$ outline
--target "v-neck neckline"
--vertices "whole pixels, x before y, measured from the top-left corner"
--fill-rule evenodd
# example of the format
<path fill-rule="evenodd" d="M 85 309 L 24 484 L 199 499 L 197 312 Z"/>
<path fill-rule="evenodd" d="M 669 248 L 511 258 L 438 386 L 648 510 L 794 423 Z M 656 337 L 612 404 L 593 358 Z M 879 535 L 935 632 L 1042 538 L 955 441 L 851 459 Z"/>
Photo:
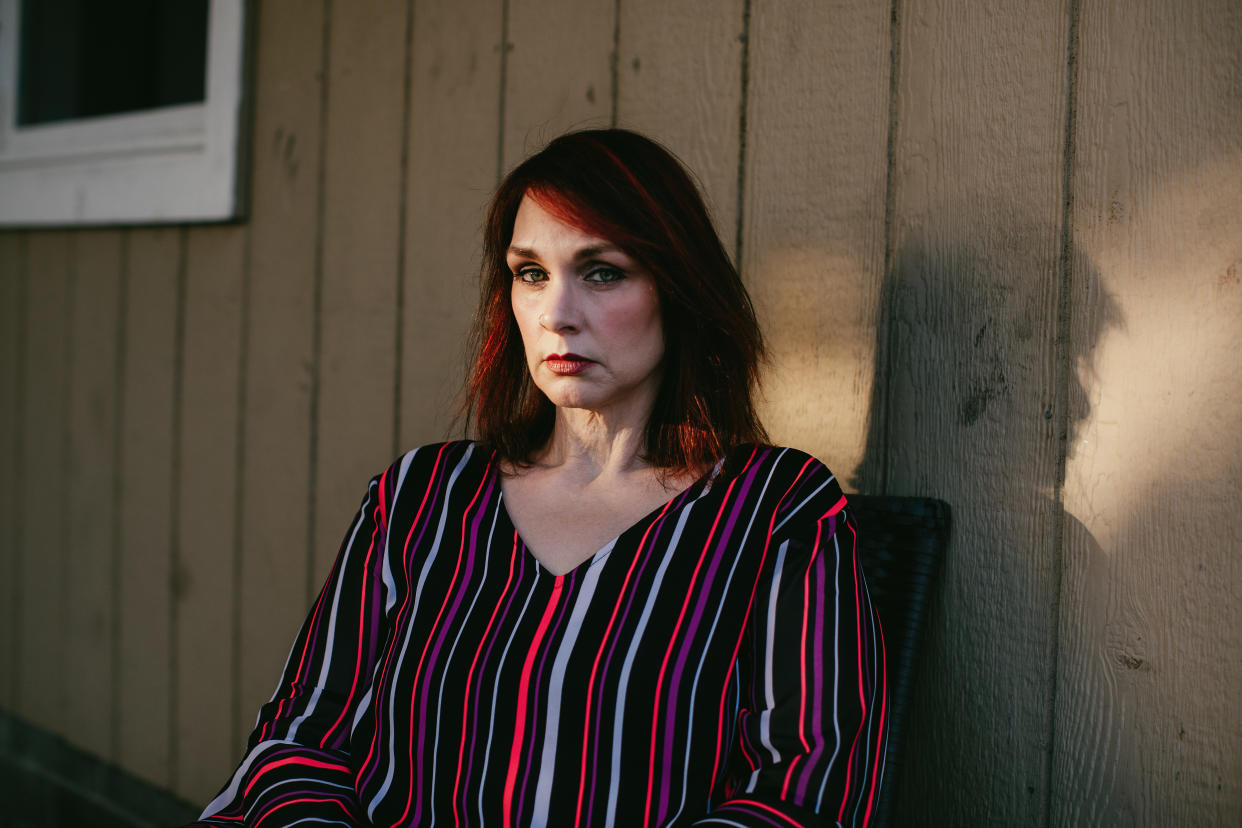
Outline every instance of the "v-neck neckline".
<path fill-rule="evenodd" d="M 506 505 L 499 464 L 494 454 L 488 461 L 487 475 L 491 477 L 496 489 L 497 505 L 500 514 L 512 532 L 520 551 L 538 566 L 539 570 L 551 576 L 558 583 L 605 560 L 618 542 L 637 529 L 648 527 L 665 513 L 671 513 L 701 498 L 711 491 L 724 466 L 724 459 L 718 460 L 708 471 L 612 537 L 588 557 L 564 573 L 554 574 L 521 535 Z"/>

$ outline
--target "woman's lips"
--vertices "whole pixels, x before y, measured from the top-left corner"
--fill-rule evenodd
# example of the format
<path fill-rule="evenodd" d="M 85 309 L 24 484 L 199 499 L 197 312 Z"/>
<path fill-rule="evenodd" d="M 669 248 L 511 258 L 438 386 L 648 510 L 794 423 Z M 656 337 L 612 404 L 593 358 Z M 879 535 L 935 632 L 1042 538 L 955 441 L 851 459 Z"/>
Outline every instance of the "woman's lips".
<path fill-rule="evenodd" d="M 551 354 L 545 360 L 545 364 L 554 374 L 566 376 L 578 374 L 587 369 L 594 362 L 579 355 L 571 353 L 565 354 Z"/>

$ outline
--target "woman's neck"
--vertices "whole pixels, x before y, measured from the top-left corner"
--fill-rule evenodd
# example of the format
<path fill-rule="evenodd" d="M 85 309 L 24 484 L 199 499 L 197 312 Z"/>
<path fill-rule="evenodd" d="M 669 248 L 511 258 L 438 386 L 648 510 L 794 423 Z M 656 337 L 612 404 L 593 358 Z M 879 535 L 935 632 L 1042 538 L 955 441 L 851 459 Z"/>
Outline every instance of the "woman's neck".
<path fill-rule="evenodd" d="M 535 465 L 546 468 L 556 467 L 573 468 L 592 477 L 621 475 L 648 468 L 650 464 L 645 460 L 646 423 L 609 421 L 595 412 L 582 409 L 557 408 L 551 437 L 545 447 L 535 455 Z"/>

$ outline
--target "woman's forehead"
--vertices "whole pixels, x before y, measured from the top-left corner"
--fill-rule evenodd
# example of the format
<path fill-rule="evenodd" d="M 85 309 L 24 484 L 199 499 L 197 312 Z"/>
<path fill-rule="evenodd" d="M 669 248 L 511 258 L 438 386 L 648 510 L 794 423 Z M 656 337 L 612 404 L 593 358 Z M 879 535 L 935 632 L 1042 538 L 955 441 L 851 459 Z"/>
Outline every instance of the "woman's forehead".
<path fill-rule="evenodd" d="M 609 250 L 621 251 L 621 247 L 611 240 L 598 235 L 580 221 L 574 220 L 578 216 L 569 216 L 555 204 L 549 204 L 545 199 L 527 192 L 521 201 L 516 215 L 508 249 L 509 253 L 536 253 L 539 249 L 551 246 L 571 245 L 577 248 L 589 248 L 598 252 Z"/>

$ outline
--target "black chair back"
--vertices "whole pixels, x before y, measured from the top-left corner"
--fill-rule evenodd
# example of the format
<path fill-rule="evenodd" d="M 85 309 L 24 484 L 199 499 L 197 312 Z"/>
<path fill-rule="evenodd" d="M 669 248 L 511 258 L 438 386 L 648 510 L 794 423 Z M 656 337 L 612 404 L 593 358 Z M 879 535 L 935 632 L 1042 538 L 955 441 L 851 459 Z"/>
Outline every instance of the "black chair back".
<path fill-rule="evenodd" d="M 910 698 L 918 652 L 926 621 L 929 598 L 947 546 L 950 530 L 950 508 L 942 501 L 927 498 L 848 495 L 848 508 L 853 514 L 859 530 L 858 548 L 872 600 L 879 613 L 884 632 L 887 656 L 890 709 L 884 778 L 874 826 L 883 828 L 891 823 L 902 760 L 903 719 Z"/>

